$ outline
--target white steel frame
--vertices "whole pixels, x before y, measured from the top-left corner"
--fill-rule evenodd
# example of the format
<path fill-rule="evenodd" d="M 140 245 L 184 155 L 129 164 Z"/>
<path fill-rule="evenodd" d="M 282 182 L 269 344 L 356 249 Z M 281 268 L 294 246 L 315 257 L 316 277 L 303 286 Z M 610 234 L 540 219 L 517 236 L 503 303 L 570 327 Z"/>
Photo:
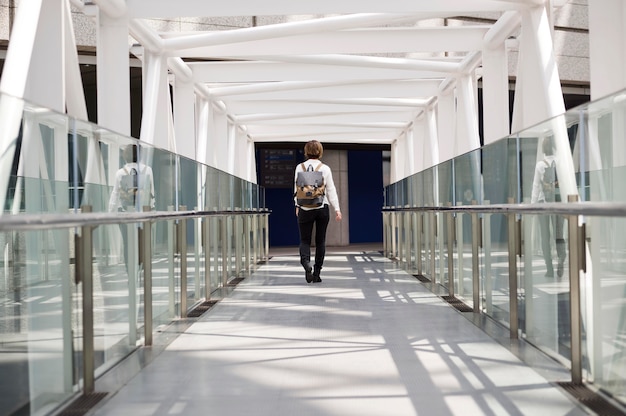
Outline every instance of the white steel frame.
<path fill-rule="evenodd" d="M 550 18 L 554 8 L 562 7 L 567 0 L 385 0 L 319 0 L 314 2 L 169 0 L 30 0 L 17 9 L 0 87 L 0 91 L 83 119 L 87 119 L 72 20 L 72 9 L 95 19 L 97 32 L 98 125 L 130 136 L 129 52 L 141 60 L 143 67 L 143 108 L 140 139 L 223 170 L 255 183 L 255 142 L 305 141 L 314 138 L 326 143 L 390 144 L 392 149 L 391 182 L 479 147 L 477 95 L 478 81 L 484 90 L 484 143 L 489 143 L 509 134 L 508 55 L 511 49 L 519 50 L 513 124 L 515 131 L 565 112 L 553 45 Z M 626 85 L 624 36 L 610 36 L 607 42 L 591 36 L 592 81 L 598 80 L 600 93 L 618 90 Z M 153 18 L 241 16 L 279 16 L 286 16 L 283 23 L 211 32 L 159 32 L 153 28 Z M 22 107 L 5 95 L 0 101 L 0 196 L 5 194 Z M 607 27 L 600 22 L 607 16 L 623 30 L 626 14 L 621 0 L 589 0 L 590 31 L 606 36 Z M 443 18 L 487 12 L 500 17 L 491 25 L 442 26 Z M 604 63 L 616 58 L 621 64 L 604 66 L 611 76 L 600 76 L 593 60 Z M 111 180 L 94 171 L 90 176 L 103 185 Z"/>

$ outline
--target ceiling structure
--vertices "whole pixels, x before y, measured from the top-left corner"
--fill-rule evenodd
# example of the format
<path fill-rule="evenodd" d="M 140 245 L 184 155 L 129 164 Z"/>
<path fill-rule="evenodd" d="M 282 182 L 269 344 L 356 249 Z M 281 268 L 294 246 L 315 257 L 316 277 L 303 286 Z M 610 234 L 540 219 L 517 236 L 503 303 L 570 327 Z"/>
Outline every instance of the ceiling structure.
<path fill-rule="evenodd" d="M 510 35 L 510 14 L 544 3 L 536 0 L 465 0 L 317 1 L 313 2 L 275 1 L 260 2 L 249 0 L 209 1 L 127 0 L 127 14 L 131 18 L 130 31 L 144 45 L 148 42 L 157 43 L 164 54 L 181 60 L 191 69 L 194 83 L 203 87 L 253 142 L 304 141 L 314 137 L 324 142 L 388 144 L 399 138 L 428 107 L 434 105 L 439 94 L 454 86 L 459 74 L 470 73 L 480 66 L 483 48 L 490 39 Z M 147 19 L 170 19 L 182 16 L 212 18 L 254 16 L 258 26 L 208 32 L 157 32 Z M 476 16 L 475 22 L 462 21 L 458 16 Z"/>

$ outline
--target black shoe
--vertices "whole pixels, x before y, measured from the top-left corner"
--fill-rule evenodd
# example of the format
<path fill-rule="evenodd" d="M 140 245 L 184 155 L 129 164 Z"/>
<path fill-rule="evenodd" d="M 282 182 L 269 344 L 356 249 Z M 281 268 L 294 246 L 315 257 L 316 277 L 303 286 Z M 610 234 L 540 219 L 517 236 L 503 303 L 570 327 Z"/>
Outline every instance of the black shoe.
<path fill-rule="evenodd" d="M 317 266 L 315 266 L 313 273 L 313 281 L 314 283 L 318 283 L 322 282 L 322 279 L 320 277 L 321 267 Z"/>
<path fill-rule="evenodd" d="M 306 264 L 308 265 L 304 266 L 305 270 L 305 278 L 307 283 L 312 283 L 310 282 L 314 281 L 314 277 L 312 273 L 312 269 L 310 265 Z"/>

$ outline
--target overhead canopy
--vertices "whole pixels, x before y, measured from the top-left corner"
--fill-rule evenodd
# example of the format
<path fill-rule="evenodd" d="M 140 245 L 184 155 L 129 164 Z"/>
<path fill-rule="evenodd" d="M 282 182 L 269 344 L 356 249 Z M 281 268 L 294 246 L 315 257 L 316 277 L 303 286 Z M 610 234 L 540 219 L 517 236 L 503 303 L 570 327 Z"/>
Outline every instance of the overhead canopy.
<path fill-rule="evenodd" d="M 125 13 L 132 19 L 131 32 L 143 46 L 183 61 L 190 70 L 192 79 L 254 142 L 307 140 L 313 137 L 325 142 L 349 142 L 387 144 L 397 140 L 428 107 L 436 103 L 438 95 L 454 86 L 460 75 L 472 74 L 481 63 L 483 50 L 493 44 L 501 43 L 519 26 L 510 23 L 515 12 L 544 3 L 537 0 L 462 0 L 322 1 L 304 2 L 275 0 L 263 2 L 247 0 L 213 1 L 127 0 Z M 156 32 L 143 19 L 181 17 L 205 17 L 209 23 L 222 16 L 255 17 L 256 26 L 205 32 Z"/>

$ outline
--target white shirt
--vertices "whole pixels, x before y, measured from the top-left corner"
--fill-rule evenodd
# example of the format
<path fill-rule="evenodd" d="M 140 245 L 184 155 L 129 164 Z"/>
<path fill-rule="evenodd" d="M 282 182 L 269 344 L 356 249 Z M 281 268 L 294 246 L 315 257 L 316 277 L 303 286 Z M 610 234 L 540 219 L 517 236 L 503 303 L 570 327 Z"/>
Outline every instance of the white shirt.
<path fill-rule="evenodd" d="M 542 180 L 546 169 L 555 159 L 555 155 L 546 155 L 543 159 L 537 162 L 535 169 L 532 187 L 531 199 L 531 203 L 546 202 L 546 199 L 543 191 Z"/>
<path fill-rule="evenodd" d="M 120 169 L 116 173 L 113 189 L 109 201 L 109 212 L 114 212 L 121 208 L 127 209 L 129 207 L 123 207 L 120 200 L 120 189 L 122 177 L 128 174 L 133 169 L 135 169 L 139 176 L 138 180 L 139 182 L 139 209 L 146 205 L 153 209 L 155 204 L 154 194 L 155 196 L 153 174 L 151 167 L 142 163 L 138 164 L 134 162 L 130 163 L 127 163 Z"/>
<path fill-rule="evenodd" d="M 325 192 L 323 205 L 317 208 L 299 207 L 304 210 L 309 210 L 322 208 L 324 204 L 330 204 L 336 212 L 340 210 L 338 197 L 331 170 L 329 166 L 325 164 L 318 170 L 323 174 L 325 188 Z M 304 162 L 305 170 L 311 165 L 314 171 L 322 162 L 318 159 L 309 159 Z M 298 164 L 295 169 L 294 180 L 294 192 L 295 194 L 296 183 L 298 172 L 302 170 L 302 164 Z M 294 198 L 294 203 L 298 206 L 295 196 Z"/>

